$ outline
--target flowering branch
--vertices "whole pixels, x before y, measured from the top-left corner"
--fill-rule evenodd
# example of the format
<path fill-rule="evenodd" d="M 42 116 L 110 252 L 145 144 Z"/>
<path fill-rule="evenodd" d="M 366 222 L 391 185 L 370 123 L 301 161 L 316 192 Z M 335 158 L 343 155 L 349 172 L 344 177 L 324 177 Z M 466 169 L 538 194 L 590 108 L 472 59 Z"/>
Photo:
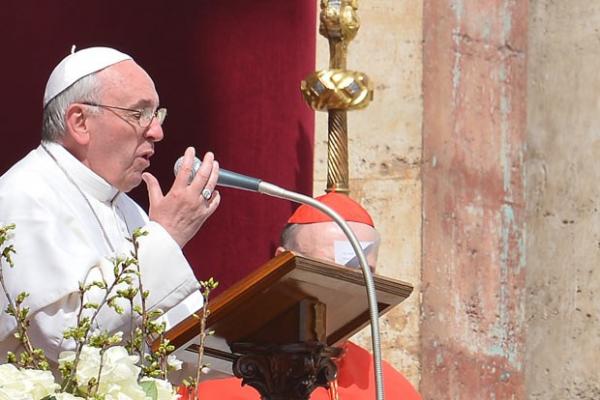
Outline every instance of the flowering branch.
<path fill-rule="evenodd" d="M 211 277 L 208 281 L 200 281 L 202 296 L 203 294 L 204 300 L 202 314 L 200 321 L 200 344 L 198 354 L 198 362 L 196 374 L 196 384 L 197 386 L 200 380 L 200 376 L 202 369 L 206 366 L 203 363 L 203 357 L 206 338 L 210 333 L 206 331 L 206 324 L 210 311 L 208 307 L 209 303 L 209 298 L 212 291 L 218 287 L 218 282 Z"/>
<path fill-rule="evenodd" d="M 64 369 L 68 374 L 63 383 L 63 390 L 72 393 L 78 384 L 75 377 L 82 350 L 85 345 L 92 342 L 96 344 L 94 347 L 103 347 L 112 343 L 120 341 L 120 335 L 116 338 L 108 338 L 103 342 L 100 341 L 104 334 L 90 337 L 90 332 L 94 322 L 103 306 L 107 305 L 120 315 L 125 311 L 116 301 L 122 297 L 119 293 L 111 295 L 117 286 L 121 284 L 131 284 L 132 280 L 131 275 L 136 272 L 129 267 L 135 262 L 129 258 L 125 259 L 118 257 L 113 260 L 113 267 L 114 281 L 109 286 L 104 278 L 100 281 L 95 281 L 89 284 L 80 283 L 79 288 L 80 298 L 81 304 L 77 318 L 77 326 L 75 327 L 66 329 L 63 334 L 65 339 L 72 339 L 77 343 L 75 354 L 75 358 L 72 365 L 66 364 Z M 95 287 L 105 291 L 104 295 L 99 303 L 84 303 L 85 294 Z M 91 316 L 84 316 L 83 311 L 89 309 L 94 310 Z"/>
<path fill-rule="evenodd" d="M 16 252 L 13 245 L 5 245 L 9 236 L 9 232 L 15 229 L 15 224 L 0 227 L 0 248 L 3 250 L 0 254 L 0 284 L 9 304 L 5 311 L 10 315 L 14 317 L 17 325 L 17 331 L 14 335 L 22 345 L 25 351 L 21 353 L 18 360 L 15 354 L 9 352 L 7 357 L 9 362 L 14 363 L 24 368 L 30 368 L 46 370 L 50 367 L 42 350 L 34 348 L 28 335 L 27 331 L 29 324 L 28 315 L 29 311 L 29 307 L 22 307 L 23 302 L 30 295 L 25 292 L 19 293 L 14 301 L 11 297 L 9 292 L 5 284 L 2 265 L 2 258 L 6 261 L 11 268 L 14 268 L 14 263 L 11 255 Z"/>
<path fill-rule="evenodd" d="M 199 399 L 198 390 L 198 386 L 202 372 L 209 366 L 203 364 L 204 349 L 207 336 L 212 335 L 213 331 L 207 331 L 206 328 L 207 319 L 210 314 L 209 303 L 209 298 L 212 291 L 217 288 L 219 283 L 212 278 L 212 277 L 205 281 L 199 281 L 200 286 L 200 290 L 204 299 L 201 317 L 194 313 L 194 317 L 200 320 L 200 327 L 198 357 L 196 374 L 195 378 L 190 377 L 183 380 L 183 384 L 187 392 L 187 397 L 183 397 L 191 400 L 195 399 Z M 191 392 L 193 397 L 189 397 Z"/>
<path fill-rule="evenodd" d="M 147 235 L 147 232 L 137 228 L 133 233 L 132 237 L 127 239 L 132 243 L 133 249 L 131 253 L 131 257 L 137 278 L 138 287 L 131 286 L 126 289 L 119 292 L 121 296 L 129 301 L 132 312 L 131 313 L 130 324 L 131 328 L 130 330 L 131 336 L 127 347 L 130 353 L 137 353 L 140 357 L 140 362 L 143 367 L 144 363 L 144 348 L 146 341 L 146 331 L 143 327 L 147 325 L 148 316 L 146 310 L 146 300 L 149 294 L 147 291 L 144 291 L 141 276 L 141 272 L 139 262 L 139 237 Z M 141 318 L 141 329 L 135 326 L 136 314 Z M 135 306 L 134 301 L 138 294 L 140 294 L 140 304 Z"/>

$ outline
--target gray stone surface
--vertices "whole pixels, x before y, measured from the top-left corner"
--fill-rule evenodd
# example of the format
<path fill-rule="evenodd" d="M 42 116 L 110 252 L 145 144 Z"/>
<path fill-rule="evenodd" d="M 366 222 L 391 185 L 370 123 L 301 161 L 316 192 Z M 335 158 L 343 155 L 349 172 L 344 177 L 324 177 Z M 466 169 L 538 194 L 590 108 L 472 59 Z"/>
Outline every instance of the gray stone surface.
<path fill-rule="evenodd" d="M 526 383 L 529 400 L 578 399 L 584 400 L 600 399 L 600 369 L 597 364 L 600 345 L 600 239 L 600 109 L 600 2 L 585 0 L 558 1 L 536 0 L 530 2 L 528 86 L 528 148 L 526 164 L 527 176 L 527 304 L 526 309 L 528 324 L 526 370 Z"/>

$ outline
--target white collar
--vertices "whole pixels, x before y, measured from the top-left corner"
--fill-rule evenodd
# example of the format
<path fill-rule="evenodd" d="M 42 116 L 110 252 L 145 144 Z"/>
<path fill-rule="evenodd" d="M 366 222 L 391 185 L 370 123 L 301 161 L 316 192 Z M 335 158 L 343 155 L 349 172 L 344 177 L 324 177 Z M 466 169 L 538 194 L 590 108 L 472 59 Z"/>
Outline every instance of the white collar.
<path fill-rule="evenodd" d="M 42 144 L 54 157 L 59 164 L 74 181 L 84 193 L 102 202 L 111 202 L 119 193 L 118 189 L 113 186 L 78 160 L 66 149 L 61 145 L 57 143 L 44 141 Z M 40 150 L 43 148 L 40 145 Z"/>

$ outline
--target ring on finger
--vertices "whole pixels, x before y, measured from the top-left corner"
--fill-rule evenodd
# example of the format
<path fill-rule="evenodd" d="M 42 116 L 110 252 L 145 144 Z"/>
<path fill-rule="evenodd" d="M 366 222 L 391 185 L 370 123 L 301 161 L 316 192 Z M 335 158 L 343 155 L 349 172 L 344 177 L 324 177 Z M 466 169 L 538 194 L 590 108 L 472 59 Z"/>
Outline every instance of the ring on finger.
<path fill-rule="evenodd" d="M 202 197 L 206 200 L 209 200 L 212 196 L 212 191 L 210 189 L 206 188 L 204 188 L 201 193 Z"/>

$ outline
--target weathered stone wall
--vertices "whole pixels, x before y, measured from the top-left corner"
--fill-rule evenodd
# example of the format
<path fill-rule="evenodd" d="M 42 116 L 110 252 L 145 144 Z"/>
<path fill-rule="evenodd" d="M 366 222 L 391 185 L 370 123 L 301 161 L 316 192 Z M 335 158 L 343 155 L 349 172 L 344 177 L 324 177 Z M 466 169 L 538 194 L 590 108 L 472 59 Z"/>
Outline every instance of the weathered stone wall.
<path fill-rule="evenodd" d="M 574 399 L 583 400 L 600 399 L 600 369 L 597 364 L 600 347 L 600 221 L 600 56 L 600 2 L 585 0 L 557 1 L 547 0 L 531 0 L 530 5 L 528 88 L 527 192 L 528 204 L 527 233 L 527 318 L 528 324 L 526 374 L 528 398 L 553 400 Z"/>
<path fill-rule="evenodd" d="M 525 245 L 524 162 L 526 122 L 526 84 L 527 2 L 506 0 L 424 0 L 424 52 L 423 83 L 424 107 L 423 130 L 423 225 L 422 322 L 421 327 L 422 353 L 421 393 L 426 400 L 459 399 L 524 399 L 524 356 Z"/>
<path fill-rule="evenodd" d="M 381 324 L 383 357 L 401 371 L 417 386 L 420 378 L 419 349 L 419 327 L 421 252 L 421 190 L 420 177 L 422 104 L 421 100 L 422 60 L 422 0 L 371 0 L 359 2 L 359 15 L 362 25 L 357 37 L 349 46 L 348 69 L 366 72 L 375 83 L 375 99 L 367 109 L 349 113 L 349 161 L 351 197 L 361 203 L 371 214 L 382 237 L 378 268 L 378 273 L 411 283 L 416 288 L 410 298 L 388 314 Z M 327 144 L 327 113 L 317 113 L 314 195 L 323 194 L 326 186 Z M 329 61 L 328 40 L 318 35 L 317 69 L 327 68 Z M 368 329 L 354 339 L 370 348 L 370 337 Z"/>

